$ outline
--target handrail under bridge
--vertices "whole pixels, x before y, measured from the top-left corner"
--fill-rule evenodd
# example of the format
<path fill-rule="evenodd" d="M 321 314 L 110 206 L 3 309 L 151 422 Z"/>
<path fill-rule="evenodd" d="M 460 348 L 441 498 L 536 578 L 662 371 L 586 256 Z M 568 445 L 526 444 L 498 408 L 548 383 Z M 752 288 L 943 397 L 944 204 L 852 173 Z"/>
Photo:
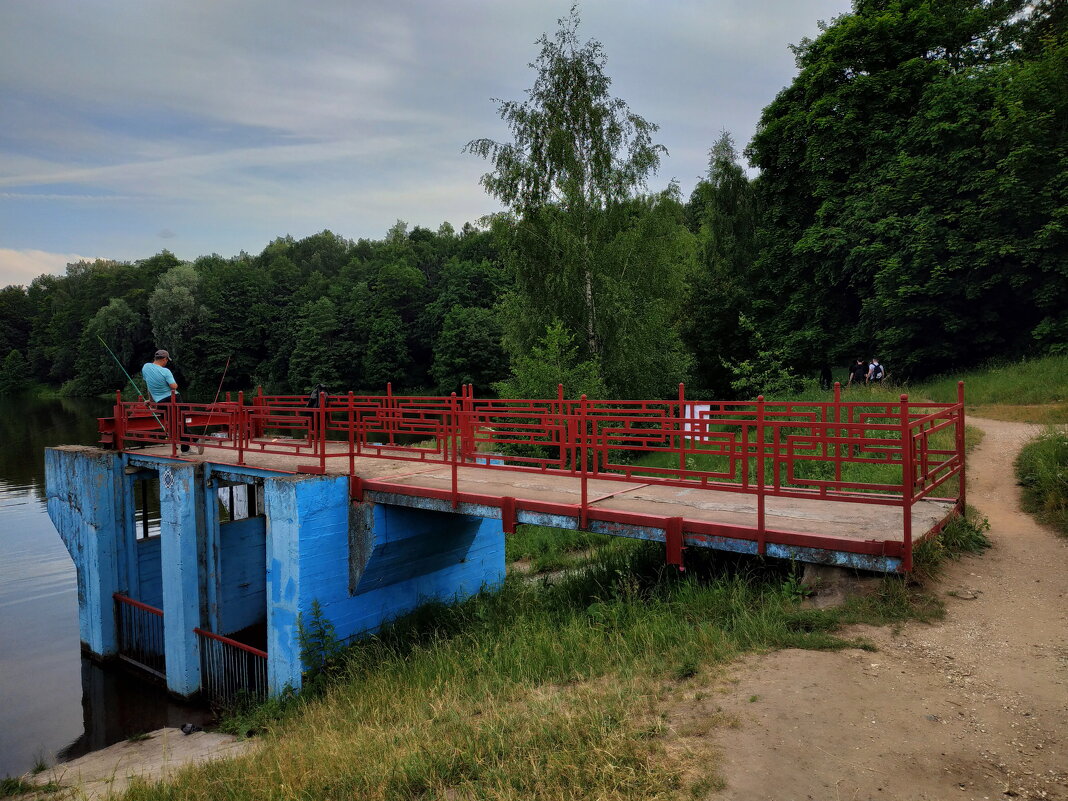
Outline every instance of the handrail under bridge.
<path fill-rule="evenodd" d="M 905 394 L 891 400 L 843 400 L 839 384 L 829 401 L 705 401 L 686 399 L 684 385 L 672 400 L 623 400 L 565 399 L 562 386 L 551 399 L 480 399 L 466 385 L 460 395 L 438 396 L 367 395 L 323 394 L 311 409 L 305 396 L 243 394 L 213 404 L 128 402 L 117 392 L 113 417 L 100 420 L 101 442 L 121 450 L 130 445 L 168 445 L 176 458 L 182 444 L 235 451 L 241 465 L 249 454 L 278 454 L 308 458 L 297 471 L 323 474 L 336 465 L 353 476 L 354 495 L 383 483 L 356 478 L 356 460 L 368 457 L 438 464 L 452 468 L 451 490 L 443 496 L 456 507 L 463 497 L 458 485 L 458 469 L 473 466 L 491 470 L 571 476 L 581 481 L 580 527 L 585 527 L 591 510 L 590 480 L 605 480 L 744 493 L 754 496 L 760 552 L 764 549 L 765 503 L 768 497 L 811 498 L 902 507 L 902 570 L 911 570 L 913 538 L 910 508 L 925 497 L 949 500 L 961 514 L 965 506 L 964 387 L 960 381 L 955 403 L 911 402 Z M 505 518 L 510 499 L 496 499 Z M 680 534 L 674 538 L 681 555 Z"/>

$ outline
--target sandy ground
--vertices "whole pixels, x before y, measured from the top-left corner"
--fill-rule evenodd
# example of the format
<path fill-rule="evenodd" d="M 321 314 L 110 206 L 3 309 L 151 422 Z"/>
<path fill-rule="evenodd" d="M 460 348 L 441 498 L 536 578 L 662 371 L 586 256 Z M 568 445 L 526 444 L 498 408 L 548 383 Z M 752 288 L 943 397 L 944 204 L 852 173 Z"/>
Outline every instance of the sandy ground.
<path fill-rule="evenodd" d="M 718 756 L 725 787 L 706 796 L 721 801 L 919 799 L 1068 799 L 1068 541 L 1040 526 L 1019 510 L 1019 489 L 1014 482 L 1012 462 L 1021 445 L 1038 432 L 1033 425 L 974 419 L 969 421 L 985 430 L 986 437 L 969 459 L 968 501 L 988 517 L 993 548 L 982 555 L 950 563 L 938 584 L 929 589 L 944 598 L 948 615 L 936 625 L 913 623 L 900 627 L 858 628 L 849 634 L 864 636 L 877 646 L 877 652 L 854 650 L 831 653 L 791 650 L 751 657 L 735 665 L 728 683 L 672 713 L 672 724 L 690 748 Z M 720 722 L 705 736 L 693 722 L 703 716 Z"/>

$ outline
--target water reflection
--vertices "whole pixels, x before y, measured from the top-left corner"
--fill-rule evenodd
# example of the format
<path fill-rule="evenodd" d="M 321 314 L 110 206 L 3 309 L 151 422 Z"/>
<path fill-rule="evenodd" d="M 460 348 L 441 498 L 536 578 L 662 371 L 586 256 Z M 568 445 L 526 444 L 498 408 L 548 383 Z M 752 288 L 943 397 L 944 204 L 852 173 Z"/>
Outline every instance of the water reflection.
<path fill-rule="evenodd" d="M 121 669 L 105 668 L 84 656 L 81 661 L 82 714 L 82 734 L 58 752 L 57 758 L 62 761 L 71 759 L 129 738 L 134 735 L 167 726 L 178 727 L 188 722 L 203 726 L 210 720 L 210 714 L 206 709 L 182 704 L 169 700 L 159 687 L 148 683 L 127 673 Z"/>
<path fill-rule="evenodd" d="M 0 777 L 28 771 L 36 761 L 74 756 L 162 725 L 195 720 L 195 711 L 169 703 L 163 693 L 114 670 L 104 670 L 81 658 L 79 641 L 76 578 L 73 563 L 46 513 L 43 468 L 45 447 L 63 444 L 94 444 L 97 439 L 97 417 L 110 414 L 109 402 L 75 399 L 39 400 L 0 397 Z"/>

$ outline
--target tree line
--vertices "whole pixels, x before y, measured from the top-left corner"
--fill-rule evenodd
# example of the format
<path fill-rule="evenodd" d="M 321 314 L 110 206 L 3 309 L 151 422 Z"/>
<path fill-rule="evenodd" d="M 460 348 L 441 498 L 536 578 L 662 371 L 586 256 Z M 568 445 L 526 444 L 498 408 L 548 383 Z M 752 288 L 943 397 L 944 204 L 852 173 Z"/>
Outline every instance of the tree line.
<path fill-rule="evenodd" d="M 526 100 L 498 102 L 511 139 L 471 141 L 466 149 L 489 164 L 482 184 L 506 209 L 458 232 L 446 223 L 435 231 L 398 222 L 382 240 L 350 240 L 328 231 L 300 240 L 279 237 L 257 255 L 207 256 L 185 264 L 166 251 L 141 261 L 73 263 L 66 272 L 0 291 L 0 393 L 40 381 L 79 395 L 113 391 L 126 381 L 103 342 L 131 373 L 159 346 L 171 351 L 188 395 L 211 398 L 225 370 L 224 390 L 261 385 L 272 392 L 304 392 L 318 384 L 335 391 L 449 392 L 471 382 L 479 393 L 527 397 L 554 393 L 556 385 L 602 397 L 668 397 L 684 379 L 695 395 L 728 397 L 787 391 L 823 369 L 877 354 L 901 380 L 967 367 L 991 358 L 1063 351 L 1068 335 L 1068 5 L 1052 0 L 854 0 L 855 7 L 794 48 L 799 74 L 764 110 L 756 135 L 743 152 L 754 174 L 746 173 L 731 135 L 723 131 L 710 147 L 708 170 L 685 200 L 674 183 L 655 191 L 648 187 L 665 152 L 656 142 L 657 128 L 613 95 L 602 45 L 580 37 L 577 7 L 541 40 Z"/>

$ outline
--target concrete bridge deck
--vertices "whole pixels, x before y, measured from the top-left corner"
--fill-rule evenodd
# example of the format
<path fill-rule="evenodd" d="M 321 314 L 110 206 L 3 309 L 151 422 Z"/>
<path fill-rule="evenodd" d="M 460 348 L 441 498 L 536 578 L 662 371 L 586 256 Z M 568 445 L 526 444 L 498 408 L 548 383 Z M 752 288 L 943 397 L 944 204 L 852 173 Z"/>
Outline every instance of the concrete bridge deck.
<path fill-rule="evenodd" d="M 667 520 L 680 517 L 683 544 L 780 557 L 887 572 L 900 569 L 903 540 L 903 509 L 899 506 L 825 499 L 765 496 L 764 531 L 759 530 L 756 495 L 750 493 L 701 487 L 678 487 L 619 480 L 587 479 L 587 512 L 583 521 L 581 477 L 538 472 L 516 472 L 477 466 L 459 466 L 456 470 L 457 505 L 453 505 L 452 465 L 429 461 L 409 461 L 361 456 L 354 459 L 354 474 L 361 482 L 360 496 L 368 500 L 418 508 L 458 512 L 500 519 L 512 513 L 512 523 L 531 523 L 667 542 Z M 299 468 L 319 461 L 310 454 L 285 455 L 245 450 L 241 466 L 237 450 L 208 447 L 203 455 L 193 452 L 177 455 L 181 460 L 212 463 L 216 470 L 258 470 L 298 474 Z M 916 541 L 940 525 L 954 512 L 954 501 L 923 498 L 911 507 L 912 527 Z M 126 451 L 132 462 L 172 458 L 169 445 Z M 349 475 L 349 458 L 326 458 L 327 475 Z M 346 444 L 337 442 L 338 453 Z"/>

